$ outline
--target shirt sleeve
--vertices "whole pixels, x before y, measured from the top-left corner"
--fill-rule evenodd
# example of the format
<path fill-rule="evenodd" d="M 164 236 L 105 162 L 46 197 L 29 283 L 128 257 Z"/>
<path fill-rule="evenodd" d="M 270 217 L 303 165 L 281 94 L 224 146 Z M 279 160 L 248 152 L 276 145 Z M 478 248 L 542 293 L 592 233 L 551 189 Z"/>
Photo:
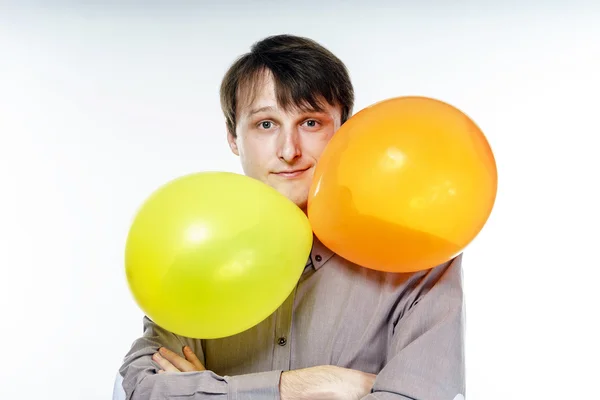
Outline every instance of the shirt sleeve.
<path fill-rule="evenodd" d="M 123 389 L 126 395 L 126 400 L 159 400 L 180 399 L 184 398 L 188 400 L 279 400 L 279 386 L 281 371 L 271 371 L 234 376 L 220 376 L 211 371 L 159 374 L 160 367 L 152 360 L 152 356 L 161 347 L 165 347 L 183 356 L 182 350 L 185 345 L 189 345 L 204 365 L 205 360 L 200 341 L 181 337 L 163 329 L 144 316 L 144 331 L 143 336 L 135 341 L 126 356 L 119 372 L 123 378 Z"/>
<path fill-rule="evenodd" d="M 362 400 L 394 400 L 407 399 L 430 400 L 449 400 L 464 399 L 466 385 L 465 380 L 464 332 L 465 314 L 462 280 L 462 254 L 449 262 L 429 271 L 413 291 L 412 300 L 402 308 L 405 310 L 395 325 L 386 365 L 377 376 L 371 393 Z"/>

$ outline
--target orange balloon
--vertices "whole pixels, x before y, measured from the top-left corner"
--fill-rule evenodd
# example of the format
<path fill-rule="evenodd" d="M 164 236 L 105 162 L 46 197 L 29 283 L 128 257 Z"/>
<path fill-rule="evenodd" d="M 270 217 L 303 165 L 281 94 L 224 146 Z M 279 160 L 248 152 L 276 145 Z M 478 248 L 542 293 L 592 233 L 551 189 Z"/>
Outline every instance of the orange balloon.
<path fill-rule="evenodd" d="M 324 151 L 316 167 L 314 179 L 309 193 L 308 214 L 315 235 L 330 249 L 346 259 L 364 267 L 389 272 L 412 272 L 431 268 L 450 260 L 459 254 L 480 232 L 492 211 L 497 191 L 497 169 L 493 153 L 483 133 L 471 119 L 454 107 L 441 101 L 423 97 L 400 97 L 382 101 L 364 109 L 350 118 L 336 133 Z"/>

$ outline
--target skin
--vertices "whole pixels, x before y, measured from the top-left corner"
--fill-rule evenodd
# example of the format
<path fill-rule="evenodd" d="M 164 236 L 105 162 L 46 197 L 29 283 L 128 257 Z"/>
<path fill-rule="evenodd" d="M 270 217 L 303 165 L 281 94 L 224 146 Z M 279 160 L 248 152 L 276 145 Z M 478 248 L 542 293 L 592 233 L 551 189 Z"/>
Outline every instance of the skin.
<path fill-rule="evenodd" d="M 292 201 L 305 212 L 310 188 L 316 164 L 327 144 L 341 125 L 341 107 L 327 104 L 321 112 L 307 112 L 296 109 L 286 110 L 280 107 L 276 99 L 273 81 L 267 75 L 262 86 L 258 90 L 252 101 L 239 105 L 236 135 L 228 134 L 228 142 L 232 152 L 240 158 L 244 173 L 273 187 Z M 369 394 L 377 376 L 363 372 L 330 365 L 325 365 L 291 371 L 282 372 L 280 384 L 280 400 L 358 400 Z M 159 374 L 199 371 L 205 371 L 204 366 L 190 348 L 186 346 L 183 350 L 183 357 L 172 351 L 162 347 L 152 358 L 160 367 Z"/>

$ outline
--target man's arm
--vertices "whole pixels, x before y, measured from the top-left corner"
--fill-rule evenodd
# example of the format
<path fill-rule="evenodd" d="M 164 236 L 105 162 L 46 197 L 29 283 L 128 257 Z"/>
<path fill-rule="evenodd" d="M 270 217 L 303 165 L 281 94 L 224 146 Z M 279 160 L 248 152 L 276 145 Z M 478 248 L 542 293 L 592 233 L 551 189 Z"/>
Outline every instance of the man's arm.
<path fill-rule="evenodd" d="M 465 395 L 464 334 L 465 313 L 462 280 L 462 254 L 446 266 L 433 268 L 416 289 L 422 292 L 396 324 L 386 366 L 377 376 L 371 393 L 362 400 L 394 400 L 407 399 L 430 400 L 453 400 Z"/>
<path fill-rule="evenodd" d="M 158 373 L 162 368 L 151 358 L 162 346 L 184 357 L 183 347 L 187 345 L 191 348 L 203 365 L 205 364 L 203 351 L 198 341 L 181 337 L 163 329 L 146 317 L 144 317 L 144 333 L 142 337 L 136 340 L 124 360 L 120 372 L 123 377 L 123 386 L 127 400 L 152 400 L 179 399 L 183 396 L 190 400 L 226 400 L 230 399 L 243 400 L 268 399 L 279 400 L 279 386 L 281 371 L 271 371 L 260 373 L 232 376 L 220 376 L 211 371 L 200 371 L 176 373 Z"/>
<path fill-rule="evenodd" d="M 205 361 L 203 351 L 198 341 L 181 337 L 162 329 L 145 316 L 143 337 L 135 341 L 131 349 L 126 356 L 120 371 L 127 400 L 187 399 L 194 400 L 357 400 L 370 391 L 375 375 L 334 366 L 320 366 L 285 372 L 279 370 L 233 376 L 220 376 L 204 369 Z"/>
<path fill-rule="evenodd" d="M 283 372 L 280 385 L 280 400 L 359 400 L 369 393 L 373 385 L 375 375 L 354 370 L 330 365 L 325 365 L 290 371 Z"/>
<path fill-rule="evenodd" d="M 234 376 L 220 376 L 204 369 L 205 360 L 201 346 L 195 341 L 175 335 L 161 328 L 148 319 L 144 318 L 144 336 L 135 341 L 125 360 L 120 372 L 123 377 L 123 386 L 127 400 L 187 399 L 192 400 L 357 400 L 369 393 L 376 375 L 334 366 L 320 366 L 284 372 L 278 370 Z M 157 353 L 162 354 L 159 359 Z"/>

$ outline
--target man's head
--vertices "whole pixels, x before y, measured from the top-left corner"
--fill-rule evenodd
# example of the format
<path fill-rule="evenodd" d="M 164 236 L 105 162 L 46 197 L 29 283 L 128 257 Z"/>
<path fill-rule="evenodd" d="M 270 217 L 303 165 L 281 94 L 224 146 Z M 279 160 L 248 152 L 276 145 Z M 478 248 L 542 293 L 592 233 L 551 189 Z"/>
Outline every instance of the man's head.
<path fill-rule="evenodd" d="M 254 44 L 250 52 L 240 57 L 230 68 L 225 75 L 221 85 L 221 104 L 226 120 L 229 144 L 233 152 L 240 157 L 244 173 L 273 187 L 305 210 L 316 163 L 325 147 L 337 129 L 350 117 L 354 103 L 354 91 L 346 67 L 336 56 L 319 44 L 310 39 L 289 35 L 279 35 L 266 38 Z"/>

